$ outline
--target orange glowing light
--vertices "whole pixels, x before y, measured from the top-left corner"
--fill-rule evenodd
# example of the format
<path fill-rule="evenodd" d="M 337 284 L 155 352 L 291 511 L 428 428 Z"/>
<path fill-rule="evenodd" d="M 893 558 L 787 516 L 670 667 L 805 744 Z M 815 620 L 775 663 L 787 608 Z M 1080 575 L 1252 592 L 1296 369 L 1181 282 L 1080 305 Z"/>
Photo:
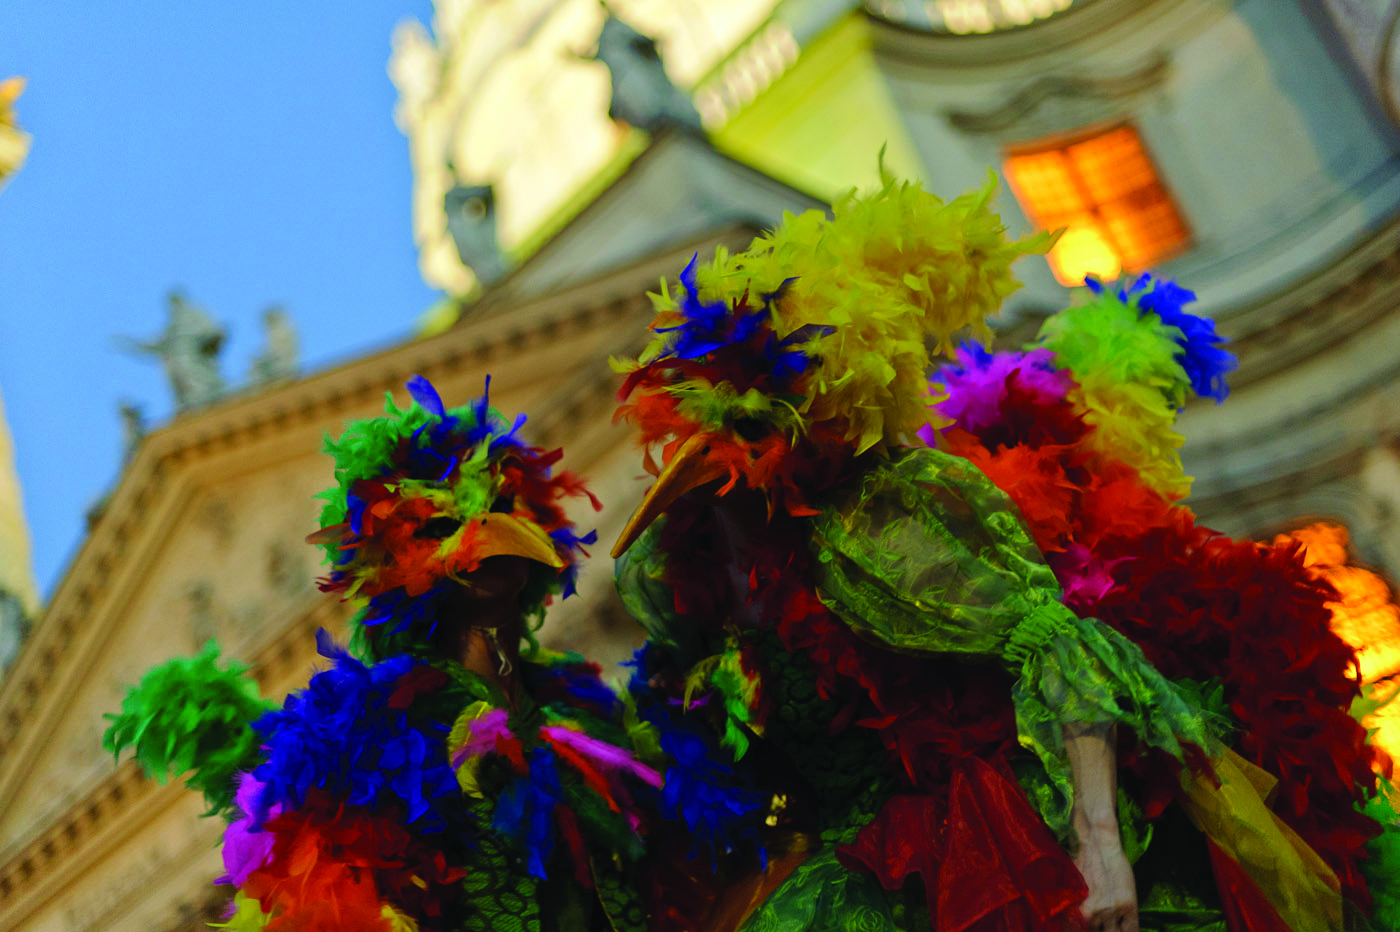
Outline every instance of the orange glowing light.
<path fill-rule="evenodd" d="M 1190 239 L 1185 223 L 1163 184 L 1135 128 L 1120 126 L 1070 141 L 1015 147 L 1004 162 L 1005 175 L 1031 220 L 1042 229 L 1067 229 L 1048 257 L 1053 272 L 1060 283 L 1077 287 L 1088 275 L 1111 280 L 1124 270 L 1141 271 L 1183 250 Z"/>
<path fill-rule="evenodd" d="M 1327 523 L 1317 523 L 1278 537 L 1275 543 L 1293 540 L 1303 543 L 1304 563 L 1333 585 L 1341 599 L 1330 604 L 1333 613 L 1332 630 L 1357 650 L 1361 684 L 1373 687 L 1373 699 L 1386 699 L 1400 689 L 1400 608 L 1389 585 L 1376 573 L 1348 562 L 1348 533 L 1343 526 Z M 1400 761 L 1400 699 L 1383 706 L 1364 720 L 1365 727 L 1376 730 L 1374 744 L 1395 760 Z"/>

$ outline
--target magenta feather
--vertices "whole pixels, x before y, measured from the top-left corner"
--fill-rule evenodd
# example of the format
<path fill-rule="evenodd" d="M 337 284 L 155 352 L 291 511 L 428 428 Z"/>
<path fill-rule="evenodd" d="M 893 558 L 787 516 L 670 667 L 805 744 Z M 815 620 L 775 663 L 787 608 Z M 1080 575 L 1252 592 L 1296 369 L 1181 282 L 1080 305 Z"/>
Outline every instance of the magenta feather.
<path fill-rule="evenodd" d="M 508 714 L 506 709 L 493 709 L 471 722 L 467 739 L 452 755 L 451 763 L 454 768 L 460 768 L 468 758 L 495 752 L 500 741 L 515 738 L 508 726 Z"/>
<path fill-rule="evenodd" d="M 265 784 L 246 772 L 239 779 L 235 802 L 243 816 L 226 826 L 222 850 L 222 854 L 226 873 L 215 882 L 242 886 L 252 872 L 266 864 L 271 859 L 275 835 L 271 832 L 255 830 L 253 812 L 257 809 L 259 797 Z M 271 806 L 267 814 L 269 820 L 282 812 L 283 806 L 279 803 Z"/>
<path fill-rule="evenodd" d="M 1047 560 L 1062 586 L 1064 603 L 1077 612 L 1088 615 L 1094 614 L 1098 605 L 1117 585 L 1113 575 L 1114 567 L 1130 558 L 1124 557 L 1108 560 L 1098 557 L 1081 543 L 1070 543 L 1064 552 L 1047 554 Z"/>
<path fill-rule="evenodd" d="M 1056 368 L 1053 354 L 1047 349 L 1039 348 L 1024 352 L 1007 352 L 989 353 L 976 344 L 966 344 L 957 351 L 957 364 L 945 367 L 935 380 L 943 383 L 947 396 L 935 405 L 939 413 L 953 420 L 956 427 L 977 434 L 1002 422 L 1008 381 L 1015 375 L 1019 388 L 1039 404 L 1052 404 L 1066 397 L 1072 379 L 1067 371 Z M 932 445 L 934 438 L 930 427 L 919 431 L 925 442 Z"/>
<path fill-rule="evenodd" d="M 569 747 L 604 772 L 628 772 L 655 788 L 660 788 L 664 781 L 660 773 L 652 768 L 634 759 L 629 751 L 592 737 L 583 732 L 560 726 L 546 726 L 541 729 L 541 734 L 551 741 Z"/>

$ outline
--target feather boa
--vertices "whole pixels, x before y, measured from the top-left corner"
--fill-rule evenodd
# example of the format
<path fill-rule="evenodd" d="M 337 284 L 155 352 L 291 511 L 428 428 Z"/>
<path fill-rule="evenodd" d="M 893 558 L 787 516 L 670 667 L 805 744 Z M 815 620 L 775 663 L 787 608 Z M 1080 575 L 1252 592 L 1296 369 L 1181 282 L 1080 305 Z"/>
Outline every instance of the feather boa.
<path fill-rule="evenodd" d="M 406 676 L 415 675 L 421 664 L 407 657 L 392 658 L 368 667 L 334 644 L 323 630 L 317 634 L 320 654 L 333 662 L 330 668 L 313 677 L 305 690 L 290 695 L 281 710 L 271 712 L 254 724 L 263 741 L 266 759 L 253 773 L 263 783 L 256 818 L 264 821 L 271 806 L 279 803 L 291 810 L 302 806 L 313 789 L 336 788 L 349 805 L 370 808 L 400 803 L 412 823 L 423 819 L 423 827 L 429 830 L 443 826 L 443 814 L 433 806 L 456 789 L 456 781 L 442 747 L 447 730 L 410 722 L 404 709 L 394 708 L 390 700 Z"/>
<path fill-rule="evenodd" d="M 937 444 L 972 461 L 1014 500 L 1063 586 L 1067 604 L 1082 616 L 1097 616 L 1135 641 L 1164 676 L 1219 683 L 1229 712 L 1239 725 L 1238 751 L 1279 778 L 1275 810 L 1336 872 L 1348 897 L 1364 907 L 1369 897 L 1360 867 L 1363 847 L 1380 829 L 1360 808 L 1375 794 L 1374 753 L 1348 709 L 1357 692 L 1354 651 L 1329 630 L 1331 588 L 1306 569 L 1295 546 L 1233 541 L 1196 523 L 1190 511 L 1173 500 L 1186 488 L 1163 439 L 1188 391 L 1224 398 L 1224 374 L 1233 364 L 1208 321 L 1186 315 L 1179 306 L 1192 296 L 1171 284 L 1143 279 L 1124 292 L 1100 292 L 1095 300 L 1049 319 L 1041 333 L 1053 356 L 963 353 L 960 371 L 946 371 L 938 388 L 955 423 L 935 437 Z M 1025 389 L 1025 372 L 1039 373 L 1047 363 L 1070 379 L 1063 392 Z M 1172 786 L 1149 780 L 1148 813 L 1158 813 L 1171 797 Z M 1137 426 L 1107 421 L 1100 415 L 1112 406 Z M 1156 769 L 1161 762 L 1139 761 L 1140 768 Z"/>
<path fill-rule="evenodd" d="M 639 426 L 644 446 L 664 445 L 668 461 L 679 443 L 702 432 L 708 439 L 706 459 L 728 475 L 722 494 L 743 483 L 769 495 L 771 509 L 810 515 L 807 499 L 836 476 L 853 456 L 899 442 L 930 422 L 933 413 L 925 389 L 931 349 L 950 354 L 956 334 L 991 335 L 984 320 L 1019 285 L 1010 273 L 1010 263 L 1026 254 L 1047 251 L 1054 236 L 1008 241 L 999 218 L 988 209 L 996 183 L 947 203 L 909 183 L 898 183 L 885 173 L 881 189 L 867 196 L 848 195 L 835 205 L 830 219 L 817 210 L 791 218 L 740 254 L 720 250 L 711 264 L 686 266 L 675 289 L 665 282 L 655 300 L 654 339 L 636 361 L 614 363 L 625 375 L 617 417 Z"/>
<path fill-rule="evenodd" d="M 123 700 L 121 714 L 104 716 L 112 722 L 103 736 L 103 747 L 118 756 L 131 747 L 146 774 L 163 783 L 168 776 L 189 773 L 188 786 L 203 793 L 212 813 L 227 813 L 232 809 L 236 774 L 251 767 L 258 757 L 258 738 L 251 723 L 270 708 L 258 695 L 256 683 L 246 675 L 248 667 L 234 662 L 224 667 L 218 664 L 219 646 L 212 638 L 197 657 L 173 659 L 148 671 L 139 685 L 130 689 Z"/>

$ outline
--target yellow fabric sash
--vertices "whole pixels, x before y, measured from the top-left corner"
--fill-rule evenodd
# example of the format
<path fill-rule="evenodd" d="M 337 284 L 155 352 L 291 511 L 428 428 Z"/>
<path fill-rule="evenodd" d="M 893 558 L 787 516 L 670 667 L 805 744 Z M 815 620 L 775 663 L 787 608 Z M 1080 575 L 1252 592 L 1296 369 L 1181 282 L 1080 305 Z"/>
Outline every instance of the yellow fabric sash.
<path fill-rule="evenodd" d="M 1311 848 L 1268 807 L 1267 800 L 1278 780 L 1229 749 L 1212 763 L 1221 785 L 1216 786 L 1208 774 L 1182 770 L 1182 802 L 1192 821 L 1226 853 L 1235 859 L 1292 929 L 1342 932 L 1342 903 L 1340 885 L 1334 873 Z"/>

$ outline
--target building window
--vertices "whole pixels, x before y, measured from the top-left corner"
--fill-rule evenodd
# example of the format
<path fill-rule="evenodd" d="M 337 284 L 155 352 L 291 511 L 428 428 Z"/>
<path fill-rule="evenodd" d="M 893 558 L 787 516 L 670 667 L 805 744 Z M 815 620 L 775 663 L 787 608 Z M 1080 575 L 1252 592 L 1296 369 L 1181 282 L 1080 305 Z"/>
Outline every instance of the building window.
<path fill-rule="evenodd" d="M 1048 258 L 1058 282 L 1077 287 L 1090 275 L 1111 281 L 1124 272 L 1140 272 L 1185 250 L 1190 235 L 1177 208 L 1162 182 L 1136 130 L 1125 124 L 1091 135 L 1058 142 L 1014 147 L 1008 151 L 1004 164 L 1006 176 L 1024 210 L 1039 228 L 1067 229 Z"/>
<path fill-rule="evenodd" d="M 1295 542 L 1301 545 L 1304 563 L 1335 588 L 1339 600 L 1330 603 L 1333 632 L 1357 650 L 1359 683 L 1368 688 L 1372 699 L 1385 699 L 1396 695 L 1400 687 L 1400 604 L 1387 581 L 1376 573 L 1354 562 L 1349 545 L 1349 533 L 1342 525 L 1321 521 L 1275 537 L 1275 544 Z M 1374 743 L 1394 759 L 1400 758 L 1400 702 L 1390 702 L 1372 712 L 1362 723 L 1375 732 Z"/>

